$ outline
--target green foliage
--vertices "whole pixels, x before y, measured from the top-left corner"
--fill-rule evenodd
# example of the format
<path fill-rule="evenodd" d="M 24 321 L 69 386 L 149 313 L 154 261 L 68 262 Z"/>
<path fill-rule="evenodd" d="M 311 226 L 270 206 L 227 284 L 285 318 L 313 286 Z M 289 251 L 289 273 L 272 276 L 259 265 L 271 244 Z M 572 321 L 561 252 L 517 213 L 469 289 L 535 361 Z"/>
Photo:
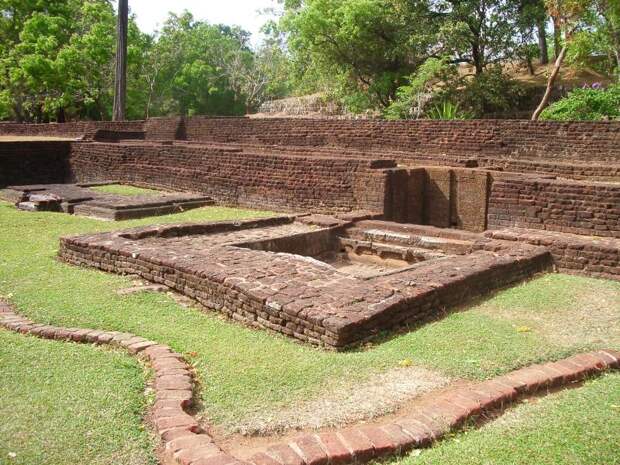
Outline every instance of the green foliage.
<path fill-rule="evenodd" d="M 82 0 L 30 1 L 0 0 L 0 69 L 0 119 L 14 119 L 22 121 L 50 121 L 68 118 L 107 119 L 111 116 L 113 91 L 116 17 L 111 0 Z M 132 119 L 173 114 L 205 114 L 238 115 L 258 106 L 268 95 L 283 95 L 282 87 L 272 83 L 281 78 L 285 60 L 282 48 L 264 47 L 256 54 L 248 46 L 249 34 L 242 29 L 196 21 L 188 12 L 179 16 L 171 14 L 161 31 L 155 36 L 146 35 L 139 30 L 133 18 L 130 19 L 128 35 L 128 117 Z"/>
<path fill-rule="evenodd" d="M 573 91 L 566 97 L 554 103 L 544 110 L 541 115 L 541 119 L 549 120 L 568 121 L 572 120 L 585 121 L 590 121 L 614 119 L 620 119 L 620 85 L 613 85 L 606 89 L 589 88 L 577 89 Z"/>
<path fill-rule="evenodd" d="M 433 5 L 438 16 L 439 30 L 439 39 L 444 45 L 445 49 L 462 61 L 474 65 L 477 74 L 481 74 L 489 64 L 495 63 L 499 60 L 514 58 L 515 47 L 519 40 L 517 33 L 519 26 L 521 2 L 513 0 L 438 0 Z"/>
<path fill-rule="evenodd" d="M 571 46 L 567 55 L 567 62 L 576 66 L 588 66 L 602 73 L 611 75 L 615 73 L 620 81 L 620 0 L 593 0 L 588 6 L 581 18 L 582 28 L 575 33 L 571 41 Z"/>
<path fill-rule="evenodd" d="M 405 79 L 426 60 L 433 42 L 433 24 L 428 13 L 428 6 L 425 0 L 406 1 L 402 0 L 307 0 L 302 4 L 290 4 L 282 23 L 282 30 L 288 34 L 288 43 L 298 72 L 302 74 L 309 73 L 310 78 L 320 75 L 319 82 L 328 85 L 345 103 L 348 108 L 355 111 L 361 111 L 367 108 L 387 107 L 396 96 L 396 90 L 405 83 Z"/>
<path fill-rule="evenodd" d="M 513 109 L 519 105 L 521 99 L 525 94 L 525 88 L 505 74 L 498 65 L 489 69 L 482 74 L 473 76 L 468 76 L 462 79 L 457 77 L 448 83 L 445 89 L 438 93 L 438 99 L 450 101 L 459 105 L 462 110 L 474 118 L 480 118 L 487 114 L 503 112 Z"/>
<path fill-rule="evenodd" d="M 82 116 L 104 116 L 103 108 L 106 96 L 102 94 L 102 83 L 105 79 L 105 70 L 111 61 L 114 36 L 114 14 L 110 3 L 102 0 L 87 2 L 68 1 L 51 3 L 58 8 L 46 8 L 39 6 L 49 2 L 28 2 L 24 4 L 4 6 L 3 11 L 8 7 L 12 14 L 0 16 L 0 22 L 4 23 L 0 30 L 6 31 L 4 39 L 12 43 L 2 52 L 2 62 L 6 72 L 0 75 L 0 83 L 9 95 L 9 105 L 16 118 L 30 120 L 45 120 L 49 118 L 62 117 L 61 113 L 71 105 Z"/>
<path fill-rule="evenodd" d="M 445 60 L 434 58 L 429 58 L 417 71 L 408 78 L 409 84 L 399 87 L 396 93 L 396 98 L 385 111 L 385 117 L 390 120 L 403 119 L 416 119 L 421 117 L 424 111 L 426 104 L 432 96 L 433 91 L 432 86 L 440 75 L 445 71 L 446 67 Z"/>
<path fill-rule="evenodd" d="M 444 101 L 441 105 L 437 105 L 433 108 L 432 108 L 428 114 L 428 118 L 436 120 L 461 120 L 468 119 L 468 116 L 460 110 L 459 105 L 448 101 Z"/>
<path fill-rule="evenodd" d="M 381 114 L 390 119 L 426 117 L 426 108 L 448 100 L 474 117 L 509 110 L 521 101 L 520 89 L 497 70 L 500 63 L 532 63 L 539 54 L 538 29 L 546 26 L 550 14 L 556 16 L 559 28 L 571 39 L 567 61 L 576 66 L 587 66 L 605 74 L 620 74 L 620 0 L 281 0 L 285 11 L 279 21 L 268 21 L 263 30 L 269 37 L 256 51 L 251 48 L 248 33 L 238 28 L 196 21 L 189 12 L 169 16 L 161 30 L 153 35 L 143 34 L 130 17 L 128 61 L 128 117 L 132 119 L 177 114 L 238 115 L 255 110 L 267 99 L 321 93 L 340 103 L 346 111 Z M 110 118 L 113 92 L 116 17 L 112 0 L 0 0 L 0 120 L 43 121 Z M 462 80 L 456 76 L 456 65 L 468 63 L 476 76 Z"/>

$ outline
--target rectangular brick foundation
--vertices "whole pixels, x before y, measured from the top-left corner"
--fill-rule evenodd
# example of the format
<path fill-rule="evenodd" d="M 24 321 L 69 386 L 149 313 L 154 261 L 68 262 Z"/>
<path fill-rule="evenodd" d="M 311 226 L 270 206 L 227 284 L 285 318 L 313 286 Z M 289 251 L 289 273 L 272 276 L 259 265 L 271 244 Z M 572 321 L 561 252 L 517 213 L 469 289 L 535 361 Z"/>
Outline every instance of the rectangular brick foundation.
<path fill-rule="evenodd" d="M 430 238 L 438 230 L 424 227 L 407 228 L 393 223 L 332 221 L 333 226 L 324 226 L 324 219 L 307 217 L 260 220 L 251 222 L 164 226 L 61 239 L 60 258 L 66 262 L 123 274 L 136 274 L 150 281 L 163 284 L 194 299 L 207 308 L 216 310 L 234 319 L 256 327 L 267 328 L 309 343 L 337 348 L 343 348 L 367 339 L 384 330 L 390 330 L 425 319 L 496 289 L 519 281 L 551 267 L 551 256 L 545 248 L 499 241 L 458 232 L 458 238 Z M 357 243 L 361 254 L 368 253 L 364 234 L 373 234 L 376 254 L 387 253 L 388 262 L 394 263 L 394 252 L 401 253 L 403 259 L 420 253 L 420 247 L 435 252 L 442 250 L 445 258 L 406 265 L 401 269 L 364 278 L 345 273 L 313 256 L 330 247 L 341 237 Z"/>

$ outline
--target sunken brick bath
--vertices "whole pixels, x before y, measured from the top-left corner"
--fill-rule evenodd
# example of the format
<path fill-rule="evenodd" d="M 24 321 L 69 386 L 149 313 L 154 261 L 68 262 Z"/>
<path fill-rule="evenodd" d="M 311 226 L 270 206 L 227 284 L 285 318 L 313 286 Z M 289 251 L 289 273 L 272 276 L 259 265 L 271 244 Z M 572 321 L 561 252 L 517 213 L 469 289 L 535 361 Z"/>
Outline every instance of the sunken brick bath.
<path fill-rule="evenodd" d="M 60 258 L 68 263 L 92 267 L 121 274 L 134 274 L 153 282 L 161 283 L 194 299 L 206 308 L 216 310 L 234 319 L 255 327 L 271 329 L 305 342 L 340 349 L 363 341 L 385 331 L 426 319 L 496 289 L 519 281 L 552 267 L 552 257 L 547 249 L 519 242 L 497 240 L 473 233 L 371 220 L 350 221 L 318 215 L 297 217 L 283 217 L 235 223 L 231 222 L 158 226 L 101 234 L 61 239 Z"/>

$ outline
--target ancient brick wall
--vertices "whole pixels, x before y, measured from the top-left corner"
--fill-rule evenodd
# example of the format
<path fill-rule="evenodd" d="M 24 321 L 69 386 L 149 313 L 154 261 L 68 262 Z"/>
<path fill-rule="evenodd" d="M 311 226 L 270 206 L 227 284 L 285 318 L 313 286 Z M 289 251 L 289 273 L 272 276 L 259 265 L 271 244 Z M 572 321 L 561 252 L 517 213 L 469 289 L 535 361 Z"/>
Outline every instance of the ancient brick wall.
<path fill-rule="evenodd" d="M 254 143 L 270 145 L 351 147 L 364 150 L 401 151 L 421 156 L 444 155 L 463 157 L 475 156 L 503 158 L 518 158 L 536 160 L 611 161 L 617 163 L 620 158 L 620 122 L 536 122 L 517 120 L 431 121 L 396 121 L 288 119 L 210 118 L 193 117 L 185 120 L 187 140 L 200 141 Z"/>
<path fill-rule="evenodd" d="M 220 203 L 258 208 L 275 208 L 288 211 L 349 211 L 355 209 L 382 211 L 384 206 L 384 172 L 379 168 L 386 163 L 381 161 L 374 170 L 372 161 L 366 160 L 307 157 L 259 155 L 232 149 L 221 149 L 183 144 L 167 145 L 152 143 L 115 144 L 95 143 L 73 143 L 70 161 L 70 167 L 75 181 L 99 181 L 113 179 L 128 182 L 205 193 Z"/>
<path fill-rule="evenodd" d="M 99 130 L 135 133 L 143 132 L 144 121 L 138 121 L 115 122 L 97 121 L 79 121 L 81 122 L 38 124 L 0 123 L 0 135 L 31 136 L 63 136 L 73 138 L 78 138 L 87 135 L 93 135 Z"/>
<path fill-rule="evenodd" d="M 502 229 L 508 227 L 514 227 L 611 237 L 620 237 L 620 185 L 612 184 L 554 180 L 514 175 L 496 177 L 492 186 L 489 202 L 488 229 Z"/>
<path fill-rule="evenodd" d="M 461 168 L 427 167 L 407 170 L 403 169 L 390 171 L 388 195 L 389 205 L 386 209 L 386 218 L 399 222 L 429 225 L 444 228 L 456 228 L 480 233 L 486 229 L 487 202 L 490 181 L 488 171 Z"/>
<path fill-rule="evenodd" d="M 47 183 L 61 183 L 66 181 L 69 176 L 67 161 L 71 143 L 60 141 L 24 142 L 0 142 L 0 188 L 10 185 L 17 185 Z"/>
<path fill-rule="evenodd" d="M 519 241 L 539 246 L 543 246 L 550 250 L 557 268 L 562 272 L 600 278 L 611 279 L 620 281 L 620 241 L 612 238 L 599 239 L 594 241 L 590 238 L 577 235 L 545 231 L 535 231 L 524 229 L 512 228 L 507 230 L 489 231 L 486 235 L 495 239 Z"/>
<path fill-rule="evenodd" d="M 149 118 L 144 124 L 144 128 L 147 140 L 186 140 L 185 127 L 185 119 L 180 117 L 178 118 Z"/>

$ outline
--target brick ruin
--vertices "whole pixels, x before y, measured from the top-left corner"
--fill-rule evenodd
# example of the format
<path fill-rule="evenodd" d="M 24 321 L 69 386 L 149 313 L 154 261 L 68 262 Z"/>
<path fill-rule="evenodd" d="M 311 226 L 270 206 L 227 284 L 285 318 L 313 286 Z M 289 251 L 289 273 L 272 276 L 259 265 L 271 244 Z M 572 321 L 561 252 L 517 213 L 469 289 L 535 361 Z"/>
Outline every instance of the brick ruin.
<path fill-rule="evenodd" d="M 295 214 L 277 219 L 213 225 L 180 225 L 62 239 L 60 256 L 66 261 L 119 273 L 137 274 L 193 297 L 197 302 L 251 325 L 272 329 L 308 342 L 339 348 L 355 344 L 382 331 L 415 321 L 540 272 L 555 269 L 574 274 L 620 280 L 620 122 L 570 123 L 515 121 L 371 121 L 184 117 L 160 118 L 128 123 L 70 123 L 66 125 L 26 125 L 0 124 L 0 135 L 16 137 L 0 143 L 0 188 L 15 185 L 118 182 L 186 193 L 192 201 L 213 201 L 222 205 L 258 208 Z M 72 140 L 19 142 L 18 137 L 60 135 Z M 137 206 L 117 204 L 108 206 L 113 212 Z"/>
<path fill-rule="evenodd" d="M 178 213 L 191 209 L 213 205 L 213 200 L 206 196 L 187 193 L 162 193 L 156 192 L 138 195 L 126 196 L 96 191 L 91 188 L 107 184 L 118 184 L 114 181 L 107 183 L 55 184 L 38 184 L 22 186 L 11 186 L 0 190 L 0 199 L 14 203 L 18 209 L 28 211 L 38 211 L 61 212 L 107 220 L 118 221 Z"/>

